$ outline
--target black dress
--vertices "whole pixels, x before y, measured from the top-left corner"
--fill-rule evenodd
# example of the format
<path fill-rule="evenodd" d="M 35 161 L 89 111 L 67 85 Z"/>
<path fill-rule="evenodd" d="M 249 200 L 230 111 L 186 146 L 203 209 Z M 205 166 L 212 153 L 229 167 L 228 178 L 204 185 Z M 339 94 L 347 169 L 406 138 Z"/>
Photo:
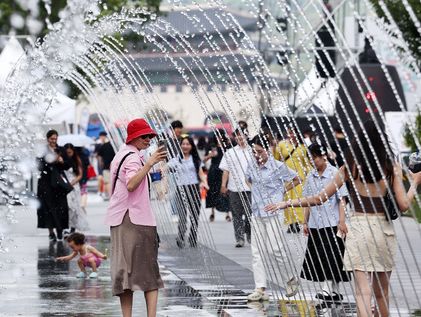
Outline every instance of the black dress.
<path fill-rule="evenodd" d="M 59 173 L 63 173 L 64 169 L 68 168 L 67 164 L 49 163 L 46 162 L 45 157 L 39 159 L 40 177 L 38 181 L 37 192 L 37 196 L 40 204 L 37 210 L 37 228 L 56 228 L 58 232 L 69 227 L 69 219 L 67 198 L 67 194 L 65 194 L 57 187 L 53 187 L 52 175 L 54 170 Z"/>
<path fill-rule="evenodd" d="M 308 280 L 321 282 L 327 280 L 332 280 L 336 282 L 346 282 L 350 280 L 348 272 L 344 271 L 343 268 L 344 243 L 343 239 L 336 236 L 337 226 L 318 229 L 314 228 L 310 228 L 306 251 L 301 273 L 301 277 Z"/>
<path fill-rule="evenodd" d="M 222 177 L 223 171 L 219 169 L 219 165 L 221 160 L 223 156 L 223 152 L 221 148 L 217 146 L 217 155 L 211 159 L 211 163 L 207 177 L 208 179 L 209 190 L 208 190 L 206 198 L 206 208 L 215 208 L 221 212 L 229 212 L 229 200 L 227 195 L 221 195 L 220 190 L 222 181 Z"/>

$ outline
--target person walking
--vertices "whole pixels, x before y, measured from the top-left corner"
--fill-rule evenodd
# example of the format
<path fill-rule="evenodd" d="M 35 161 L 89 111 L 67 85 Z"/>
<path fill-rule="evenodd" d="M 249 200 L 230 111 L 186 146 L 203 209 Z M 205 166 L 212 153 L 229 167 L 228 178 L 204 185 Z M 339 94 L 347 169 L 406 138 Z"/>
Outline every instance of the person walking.
<path fill-rule="evenodd" d="M 40 204 L 37 210 L 37 228 L 48 228 L 49 232 L 49 238 L 51 242 L 60 241 L 63 239 L 63 229 L 68 228 L 69 224 L 69 219 L 67 197 L 68 192 L 71 191 L 71 187 L 63 171 L 70 167 L 65 160 L 63 154 L 57 145 L 58 133 L 56 130 L 49 130 L 46 135 L 47 143 L 43 156 L 38 159 L 38 167 L 40 171 L 40 175 L 37 187 L 37 197 Z"/>
<path fill-rule="evenodd" d="M 83 171 L 82 167 L 82 163 L 78 154 L 73 145 L 69 143 L 64 145 L 64 149 L 69 160 L 70 168 L 65 171 L 66 176 L 68 180 L 73 187 L 73 190 L 67 195 L 67 199 L 69 210 L 69 222 L 70 232 L 68 229 L 64 230 L 64 237 L 70 233 L 77 231 L 84 231 L 89 230 L 89 226 L 86 213 L 81 206 L 81 193 L 79 183 L 82 177 Z"/>
<path fill-rule="evenodd" d="M 168 159 L 179 157 L 181 155 L 181 151 L 180 147 L 181 137 L 183 130 L 183 123 L 179 120 L 175 120 L 171 122 L 171 128 L 168 134 L 167 141 Z M 177 202 L 182 201 L 182 197 L 178 195 L 176 180 L 173 174 L 170 173 L 166 179 L 168 186 L 168 193 L 170 204 L 171 213 L 177 220 L 178 209 Z"/>
<path fill-rule="evenodd" d="M 158 148 L 145 162 L 142 152 L 149 147 L 151 139 L 155 137 L 156 133 L 144 119 L 135 119 L 128 123 L 126 145 L 116 155 L 111 163 L 111 195 L 105 223 L 110 226 L 111 236 L 111 267 L 112 295 L 120 297 L 120 301 L 123 317 L 132 316 L 133 292 L 139 290 L 144 292 L 148 317 L 156 316 L 158 289 L 164 287 L 160 274 L 157 260 L 158 248 L 158 239 L 155 216 L 152 212 L 149 194 L 150 183 L 149 174 L 152 167 L 157 163 L 165 160 L 167 154 L 164 148 Z"/>
<path fill-rule="evenodd" d="M 288 167 L 297 172 L 300 179 L 304 182 L 311 165 L 308 159 L 306 147 L 301 140 L 296 129 L 290 126 L 287 130 L 288 138 L 280 142 L 274 152 L 275 159 L 283 161 Z M 304 220 L 304 213 L 302 208 L 299 207 L 294 209 L 290 208 L 285 211 L 285 223 L 289 225 L 287 233 L 297 233 L 301 230 L 299 224 L 303 224 Z M 292 199 L 301 197 L 302 193 L 302 183 L 290 190 L 285 196 L 285 199 Z"/>
<path fill-rule="evenodd" d="M 97 190 L 98 194 L 100 197 L 104 197 L 104 187 L 103 172 L 103 168 L 102 164 L 101 159 L 98 155 L 98 151 L 105 142 L 106 142 L 107 138 L 107 134 L 104 130 L 99 133 L 98 139 L 96 141 L 94 151 L 94 159 L 96 160 L 96 164 L 97 170 L 96 168 L 97 173 L 96 178 L 97 176 Z"/>
<path fill-rule="evenodd" d="M 421 172 L 411 173 L 412 181 L 408 190 L 406 191 L 402 180 L 403 176 L 401 165 L 392 157 L 387 136 L 382 130 L 378 130 L 373 121 L 369 120 L 365 122 L 355 138 L 351 144 L 352 151 L 348 151 L 345 160 L 350 169 L 348 171 L 343 165 L 331 181 L 317 194 L 287 201 L 271 204 L 265 207 L 265 211 L 271 213 L 281 209 L 298 206 L 309 207 L 322 204 L 332 197 L 343 184 L 347 183 L 351 203 L 355 213 L 351 218 L 345 246 L 344 263 L 344 269 L 349 272 L 354 272 L 357 313 L 359 317 L 379 316 L 384 317 L 389 316 L 389 288 L 390 278 L 395 265 L 394 257 L 396 253 L 397 241 L 395 231 L 390 216 L 393 207 L 388 203 L 388 186 L 394 194 L 396 204 L 401 212 L 405 212 L 410 208 L 421 182 Z M 371 303 L 373 292 L 376 304 L 373 313 L 371 307 Z"/>
<path fill-rule="evenodd" d="M 290 297 L 295 295 L 298 291 L 299 285 L 299 281 L 296 275 L 296 271 L 294 260 L 289 258 L 282 240 L 278 236 L 278 229 L 283 219 L 283 214 L 273 215 L 266 213 L 263 209 L 269 202 L 283 199 L 284 192 L 291 189 L 301 182 L 295 171 L 289 168 L 285 163 L 275 160 L 271 155 L 271 149 L 269 144 L 264 135 L 256 135 L 252 141 L 252 145 L 255 159 L 253 163 L 249 164 L 245 174 L 247 182 L 250 184 L 252 197 L 252 213 L 251 222 L 254 229 L 251 241 L 252 261 L 253 274 L 256 287 L 255 291 L 247 296 L 249 301 L 253 301 L 268 300 L 268 296 L 265 291 L 268 283 L 267 278 L 268 273 L 265 268 L 264 255 L 269 263 L 273 263 L 274 270 L 276 270 L 275 275 L 280 277 L 281 283 L 284 287 L 285 296 Z"/>
<path fill-rule="evenodd" d="M 232 221 L 229 212 L 230 208 L 228 196 L 225 194 L 221 194 L 221 184 L 223 171 L 218 168 L 225 151 L 228 147 L 229 140 L 227 138 L 224 130 L 219 129 L 212 139 L 209 146 L 208 152 L 203 161 L 205 164 L 210 158 L 211 162 L 207 176 L 207 181 L 209 185 L 209 189 L 206 195 L 206 208 L 211 208 L 210 222 L 213 222 L 215 218 L 215 209 L 226 214 L 226 221 Z"/>
<path fill-rule="evenodd" d="M 233 217 L 233 224 L 236 243 L 235 247 L 239 248 L 244 246 L 245 236 L 249 245 L 251 242 L 250 212 L 251 194 L 250 189 L 245 180 L 245 171 L 247 170 L 248 164 L 252 162 L 251 148 L 248 146 L 246 137 L 247 131 L 239 128 L 234 131 L 234 137 L 237 144 L 236 146 L 226 151 L 221 160 L 219 167 L 223 172 L 220 190 L 222 195 L 228 195 L 229 199 L 230 207 Z"/>
<path fill-rule="evenodd" d="M 181 138 L 180 146 L 182 154 L 175 158 L 171 159 L 168 163 L 168 167 L 170 172 L 174 173 L 175 180 L 177 185 L 177 197 L 181 198 L 178 204 L 179 207 L 178 212 L 179 217 L 178 226 L 178 233 L 176 241 L 178 247 L 183 248 L 185 244 L 185 234 L 187 230 L 187 214 L 190 218 L 190 232 L 188 240 L 191 247 L 197 247 L 197 238 L 198 224 L 201 206 L 200 193 L 201 188 L 208 188 L 205 175 L 203 171 L 203 164 L 200 159 L 195 145 L 192 138 L 186 136 Z"/>
<path fill-rule="evenodd" d="M 349 274 L 343 270 L 344 240 L 348 231 L 345 221 L 345 212 L 346 198 L 348 194 L 345 186 L 342 186 L 331 199 L 319 206 L 309 207 L 304 207 L 304 220 L 303 229 L 304 235 L 308 236 L 306 251 L 301 273 L 301 278 L 316 282 L 322 283 L 321 291 L 314 296 L 320 300 L 329 301 L 341 301 L 343 298 L 339 291 L 339 282 L 348 282 L 350 279 Z M 333 179 L 338 170 L 328 162 L 328 154 L 327 150 L 324 146 L 317 144 L 311 144 L 308 149 L 314 163 L 315 168 L 309 172 L 303 187 L 303 196 L 309 196 L 319 193 L 323 188 L 327 184 Z"/>
<path fill-rule="evenodd" d="M 99 164 L 101 167 L 103 175 L 104 189 L 104 194 L 103 198 L 104 200 L 108 200 L 110 195 L 110 166 L 113 159 L 115 155 L 115 152 L 113 147 L 109 139 L 105 139 L 105 141 L 100 147 L 97 152 L 97 155 L 99 160 Z"/>

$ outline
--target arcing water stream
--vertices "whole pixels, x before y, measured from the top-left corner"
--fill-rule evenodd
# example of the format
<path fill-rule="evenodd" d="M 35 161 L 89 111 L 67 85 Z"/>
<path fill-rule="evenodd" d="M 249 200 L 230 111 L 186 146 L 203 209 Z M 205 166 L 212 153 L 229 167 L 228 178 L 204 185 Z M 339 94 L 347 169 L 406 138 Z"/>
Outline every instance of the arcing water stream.
<path fill-rule="evenodd" d="M 332 138 L 335 124 L 343 130 L 348 148 L 366 119 L 372 119 L 377 129 L 392 135 L 385 113 L 393 104 L 396 111 L 406 112 L 407 108 L 400 81 L 394 69 L 387 66 L 381 53 L 375 49 L 385 42 L 389 46 L 389 50 L 417 80 L 421 79 L 419 64 L 407 49 L 407 43 L 396 27 L 393 34 L 383 31 L 396 24 L 383 1 L 378 2 L 390 20 L 388 25 L 378 19 L 370 1 L 335 1 L 330 8 L 321 0 L 299 1 L 272 1 L 268 3 L 243 0 L 242 4 L 256 21 L 257 32 L 251 34 L 243 29 L 237 15 L 231 13 L 222 1 L 185 6 L 176 1 L 169 4 L 182 15 L 194 33 L 185 32 L 180 25 L 171 25 L 167 20 L 139 9 L 129 9 L 104 17 L 99 16 L 101 3 L 79 0 L 69 0 L 60 22 L 20 61 L 2 89 L 0 99 L 0 128 L 2 132 L 0 143 L 4 165 L 1 172 L 1 186 L 7 200 L 23 190 L 35 167 L 31 160 L 40 152 L 37 145 L 43 138 L 40 123 L 63 80 L 70 81 L 81 90 L 88 101 L 100 115 L 111 136 L 116 149 L 122 144 L 125 137 L 124 127 L 115 127 L 110 123 L 127 121 L 135 117 L 146 116 L 160 133 L 167 131 L 171 105 L 163 103 L 153 91 L 158 81 L 142 58 L 149 57 L 149 63 L 163 64 L 161 74 L 171 75 L 180 84 L 192 90 L 195 100 L 189 107 L 199 108 L 206 117 L 223 112 L 233 127 L 238 128 L 238 107 L 250 114 L 248 122 L 250 131 L 259 132 L 264 125 L 268 137 L 285 138 L 288 127 L 295 126 L 296 137 L 304 139 L 303 122 L 319 135 L 319 142 L 325 143 Z M 396 272 L 396 281 L 391 288 L 391 306 L 397 308 L 397 314 L 405 316 L 405 312 L 421 307 L 419 288 L 415 287 L 421 280 L 420 264 L 413 241 L 421 237 L 419 225 L 410 238 L 405 229 L 405 222 L 399 217 L 394 226 L 401 226 L 406 235 L 399 241 L 411 250 L 412 258 L 401 257 L 403 267 Z M 202 278 L 216 286 L 215 291 L 224 292 L 224 273 L 209 253 L 215 246 L 208 222 L 201 221 L 199 228 L 200 252 L 204 265 L 201 269 Z M 359 22 L 362 34 L 377 54 L 379 62 L 374 67 L 358 61 L 357 52 L 350 45 L 344 30 L 345 17 L 351 17 L 356 26 Z M 301 264 L 305 250 L 305 241 L 297 235 L 286 234 L 285 225 L 281 220 L 271 229 L 279 235 L 279 243 L 287 246 L 287 255 Z M 154 204 L 162 237 L 175 248 L 176 225 L 171 221 L 171 208 L 167 197 L 164 204 Z M 268 274 L 275 285 L 282 285 L 277 262 L 268 255 L 275 246 L 258 241 Z M 130 32 L 139 35 L 147 47 L 146 51 L 137 52 L 127 46 L 119 36 Z M 297 299 L 307 299 L 316 293 L 321 283 L 303 283 Z M 381 166 L 369 137 L 365 132 L 368 143 L 368 152 L 359 139 L 357 142 L 365 160 L 372 158 Z M 178 210 L 199 193 L 184 193 L 173 202 Z M 376 94 L 374 77 L 386 87 L 388 99 Z M 3 216 L 13 222 L 14 207 L 7 201 Z M 346 286 L 343 291 L 346 301 L 353 301 L 356 289 Z M 414 24 L 420 26 L 410 4 L 406 0 L 404 5 Z M 297 169 L 310 170 L 312 161 L 296 162 Z M 327 78 L 308 79 L 317 72 L 333 74 Z M 390 156 L 394 156 L 384 136 L 381 142 Z M 285 298 L 280 289 L 273 287 L 273 295 L 278 298 Z M 278 57 L 283 65 L 274 69 L 271 60 Z M 404 275 L 412 281 L 410 289 L 403 287 Z M 414 136 L 419 133 L 408 119 L 410 133 Z M 316 115 L 315 103 L 322 100 L 322 110 Z M 0 252 L 5 252 L 7 247 L 0 235 Z M 314 60 L 317 55 L 323 55 L 316 71 Z M 279 17 L 284 17 L 289 29 L 283 29 Z M 342 156 L 345 154 L 337 140 L 333 139 Z M 221 137 L 216 125 L 211 124 L 215 135 Z M 330 38 L 332 47 L 325 43 L 326 36 Z M 170 187 L 175 186 L 173 178 L 169 177 Z M 380 26 L 376 31 L 372 26 L 375 22 Z M 291 87 L 285 91 L 282 82 Z M 280 72 L 285 79 L 281 80 L 276 72 Z M 369 192 L 369 188 L 364 181 L 364 190 Z M 374 175 L 374 165 L 368 171 Z M 400 245 L 397 253 L 403 255 Z M 370 72 L 376 67 L 375 76 Z M 336 51 L 336 57 L 328 53 Z M 307 86 L 299 85 L 307 80 Z M 351 170 L 348 161 L 345 168 Z"/>

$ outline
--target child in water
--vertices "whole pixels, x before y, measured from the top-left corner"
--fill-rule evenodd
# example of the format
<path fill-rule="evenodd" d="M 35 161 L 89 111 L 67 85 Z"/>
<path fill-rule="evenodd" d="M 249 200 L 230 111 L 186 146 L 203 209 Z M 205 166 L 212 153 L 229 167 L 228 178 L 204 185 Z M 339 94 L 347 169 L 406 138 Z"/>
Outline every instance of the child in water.
<path fill-rule="evenodd" d="M 56 258 L 57 261 L 64 261 L 66 262 L 71 260 L 79 254 L 80 256 L 78 263 L 79 267 L 81 271 L 75 276 L 78 278 L 86 278 L 87 275 L 86 268 L 88 266 L 92 268 L 92 272 L 89 274 L 89 278 L 98 278 L 97 269 L 101 263 L 101 259 L 107 259 L 107 255 L 105 255 L 100 252 L 95 248 L 85 243 L 85 235 L 81 233 L 72 233 L 67 239 L 68 245 L 73 251 L 70 255 Z"/>

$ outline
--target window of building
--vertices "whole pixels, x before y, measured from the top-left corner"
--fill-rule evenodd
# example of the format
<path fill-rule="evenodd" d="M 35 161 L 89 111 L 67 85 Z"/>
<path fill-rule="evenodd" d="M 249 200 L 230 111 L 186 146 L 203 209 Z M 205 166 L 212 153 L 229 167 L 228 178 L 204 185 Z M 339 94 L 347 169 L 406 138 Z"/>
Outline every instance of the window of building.
<path fill-rule="evenodd" d="M 167 86 L 163 86 L 165 85 L 161 86 L 160 87 L 160 92 L 162 93 L 166 93 L 167 91 Z"/>

